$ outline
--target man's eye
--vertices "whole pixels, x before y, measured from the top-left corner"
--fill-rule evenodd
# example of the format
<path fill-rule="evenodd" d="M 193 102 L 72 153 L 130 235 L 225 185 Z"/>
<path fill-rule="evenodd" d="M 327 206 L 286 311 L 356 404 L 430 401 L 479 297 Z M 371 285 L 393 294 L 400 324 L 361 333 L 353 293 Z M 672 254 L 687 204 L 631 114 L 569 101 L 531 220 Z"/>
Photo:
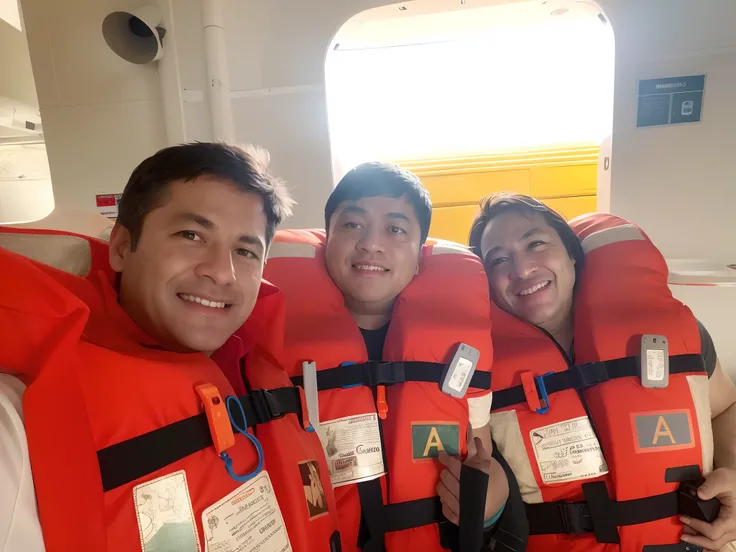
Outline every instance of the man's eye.
<path fill-rule="evenodd" d="M 397 235 L 406 233 L 406 231 L 400 227 L 396 226 L 391 226 L 390 228 L 389 226 L 389 231 L 393 234 L 397 234 Z"/>
<path fill-rule="evenodd" d="M 186 230 L 184 231 L 178 232 L 178 235 L 188 240 L 193 241 L 201 240 L 201 239 L 195 232 Z"/>
<path fill-rule="evenodd" d="M 236 253 L 240 256 L 242 256 L 248 258 L 257 258 L 257 255 L 253 252 L 247 249 L 241 248 L 236 250 Z"/>

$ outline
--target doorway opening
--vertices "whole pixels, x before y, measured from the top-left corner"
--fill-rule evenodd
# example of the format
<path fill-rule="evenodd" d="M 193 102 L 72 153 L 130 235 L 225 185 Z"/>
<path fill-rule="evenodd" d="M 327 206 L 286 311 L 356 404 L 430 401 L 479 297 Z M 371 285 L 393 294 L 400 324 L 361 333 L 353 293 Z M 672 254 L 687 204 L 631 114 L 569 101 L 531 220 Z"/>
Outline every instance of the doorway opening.
<path fill-rule="evenodd" d="M 595 4 L 573 0 L 548 0 L 473 7 L 455 2 L 421 1 L 367 10 L 348 21 L 336 34 L 326 59 L 326 87 L 335 184 L 351 167 L 368 160 L 394 162 L 415 172 L 431 192 L 434 208 L 431 236 L 466 243 L 469 228 L 481 198 L 495 191 L 510 190 L 540 198 L 568 218 L 597 210 L 600 157 L 602 180 L 610 173 L 610 140 L 613 106 L 614 49 L 613 32 L 607 20 Z"/>

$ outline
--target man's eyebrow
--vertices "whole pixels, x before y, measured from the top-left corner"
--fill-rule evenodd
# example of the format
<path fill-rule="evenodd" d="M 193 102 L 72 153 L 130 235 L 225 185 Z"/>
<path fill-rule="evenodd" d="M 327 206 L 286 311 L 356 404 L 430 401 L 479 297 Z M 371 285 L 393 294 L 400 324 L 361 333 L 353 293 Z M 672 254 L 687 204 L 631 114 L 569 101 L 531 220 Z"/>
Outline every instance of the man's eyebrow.
<path fill-rule="evenodd" d="M 500 246 L 495 246 L 487 251 L 486 253 L 483 257 L 483 262 L 487 262 L 485 261 L 490 257 L 492 253 L 494 254 L 498 251 L 502 249 L 502 247 Z"/>
<path fill-rule="evenodd" d="M 536 228 L 536 227 L 531 229 L 525 233 L 521 236 L 520 241 L 527 239 L 532 236 L 539 233 L 545 233 L 540 228 Z"/>
<path fill-rule="evenodd" d="M 183 213 L 180 213 L 174 216 L 174 221 L 192 222 L 201 226 L 208 229 L 212 228 L 214 225 L 210 220 L 203 216 L 192 212 L 187 212 Z"/>
<path fill-rule="evenodd" d="M 356 214 L 365 215 L 367 211 L 363 208 L 356 205 L 347 205 L 349 206 L 345 206 L 342 210 L 342 214 L 348 213 L 347 214 L 353 213 Z"/>
<path fill-rule="evenodd" d="M 238 241 L 243 244 L 257 246 L 263 249 L 264 245 L 262 239 L 257 236 L 246 234 L 239 236 Z"/>
<path fill-rule="evenodd" d="M 407 222 L 411 222 L 410 221 L 409 217 L 402 213 L 398 212 L 391 212 L 386 215 L 389 218 L 398 219 L 403 220 Z"/>

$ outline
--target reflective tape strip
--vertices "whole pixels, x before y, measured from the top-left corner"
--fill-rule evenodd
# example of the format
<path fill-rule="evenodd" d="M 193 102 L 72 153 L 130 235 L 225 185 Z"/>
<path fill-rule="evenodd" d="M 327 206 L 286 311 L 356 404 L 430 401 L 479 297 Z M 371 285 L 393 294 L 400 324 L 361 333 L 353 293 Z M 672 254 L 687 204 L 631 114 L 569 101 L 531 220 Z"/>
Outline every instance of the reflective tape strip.
<path fill-rule="evenodd" d="M 85 238 L 63 235 L 41 234 L 9 233 L 0 235 L 0 246 L 16 253 L 71 274 L 84 277 L 90 272 L 92 260 L 90 244 Z"/>
<path fill-rule="evenodd" d="M 273 242 L 270 246 L 267 259 L 294 257 L 295 258 L 316 258 L 316 249 L 313 245 L 306 244 L 278 242 Z"/>
<path fill-rule="evenodd" d="M 598 231 L 588 236 L 582 240 L 582 245 L 583 249 L 586 254 L 594 250 L 603 246 L 625 241 L 642 241 L 646 239 L 640 230 L 635 226 L 631 224 L 627 224 Z"/>
<path fill-rule="evenodd" d="M 437 240 L 436 244 L 432 247 L 432 255 L 451 254 L 470 254 L 471 252 L 469 248 L 458 243 L 444 240 Z"/>
<path fill-rule="evenodd" d="M 492 400 L 493 394 L 490 392 L 485 395 L 479 396 L 468 397 L 469 417 L 469 421 L 473 429 L 477 429 L 487 425 L 490 421 L 490 412 L 492 404 Z"/>

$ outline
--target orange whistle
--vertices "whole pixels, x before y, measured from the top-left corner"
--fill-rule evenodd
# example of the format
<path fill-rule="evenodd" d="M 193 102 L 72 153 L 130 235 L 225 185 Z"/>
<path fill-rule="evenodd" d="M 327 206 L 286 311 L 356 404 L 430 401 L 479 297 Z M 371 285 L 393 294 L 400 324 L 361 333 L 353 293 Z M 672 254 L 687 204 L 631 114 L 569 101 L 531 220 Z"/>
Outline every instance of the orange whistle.
<path fill-rule="evenodd" d="M 230 422 L 226 406 L 217 388 L 209 383 L 197 385 L 196 390 L 202 401 L 207 418 L 210 431 L 215 448 L 218 454 L 232 447 L 235 443 L 235 437 Z"/>
<path fill-rule="evenodd" d="M 388 405 L 386 399 L 385 385 L 378 385 L 377 388 L 377 395 L 376 404 L 379 416 L 382 420 L 386 419 L 388 411 Z"/>

